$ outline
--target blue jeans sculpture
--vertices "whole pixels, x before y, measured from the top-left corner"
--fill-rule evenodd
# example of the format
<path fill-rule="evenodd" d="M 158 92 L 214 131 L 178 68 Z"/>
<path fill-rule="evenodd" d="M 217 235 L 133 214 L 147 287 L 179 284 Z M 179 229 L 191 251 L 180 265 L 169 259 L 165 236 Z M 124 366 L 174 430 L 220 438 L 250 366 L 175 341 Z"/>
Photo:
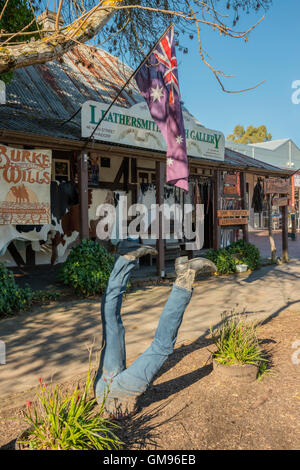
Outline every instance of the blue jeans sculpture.
<path fill-rule="evenodd" d="M 123 256 L 117 255 L 101 305 L 102 332 L 102 348 L 99 368 L 95 382 L 95 393 L 98 401 L 102 402 L 103 397 L 109 387 L 109 391 L 105 404 L 107 412 L 114 414 L 119 410 L 123 414 L 133 411 L 137 397 L 144 392 L 167 358 L 173 351 L 176 341 L 178 331 L 181 324 L 184 312 L 190 301 L 192 294 L 191 282 L 188 283 L 187 288 L 181 286 L 180 282 L 174 285 L 161 315 L 153 341 L 149 348 L 141 355 L 126 369 L 125 332 L 121 317 L 122 298 L 132 271 L 137 263 L 137 259 L 129 259 Z M 204 265 L 212 270 L 216 270 L 215 265 L 206 259 Z M 192 271 L 192 281 L 197 270 Z M 203 268 L 203 259 L 198 258 L 202 263 Z M 188 258 L 184 258 L 185 264 Z M 188 261 L 196 261 L 197 259 Z"/>

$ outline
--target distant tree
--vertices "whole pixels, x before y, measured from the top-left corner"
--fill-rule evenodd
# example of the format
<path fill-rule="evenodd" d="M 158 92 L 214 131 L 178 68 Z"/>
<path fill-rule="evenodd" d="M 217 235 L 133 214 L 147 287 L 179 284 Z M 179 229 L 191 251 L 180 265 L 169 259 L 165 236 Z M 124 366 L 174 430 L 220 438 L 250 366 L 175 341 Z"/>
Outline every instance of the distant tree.
<path fill-rule="evenodd" d="M 263 125 L 256 127 L 249 125 L 246 130 L 243 125 L 238 125 L 234 127 L 233 134 L 227 135 L 227 140 L 238 143 L 243 144 L 248 144 L 255 143 L 264 142 L 268 141 L 272 139 L 272 134 L 268 133 L 265 125 Z"/>

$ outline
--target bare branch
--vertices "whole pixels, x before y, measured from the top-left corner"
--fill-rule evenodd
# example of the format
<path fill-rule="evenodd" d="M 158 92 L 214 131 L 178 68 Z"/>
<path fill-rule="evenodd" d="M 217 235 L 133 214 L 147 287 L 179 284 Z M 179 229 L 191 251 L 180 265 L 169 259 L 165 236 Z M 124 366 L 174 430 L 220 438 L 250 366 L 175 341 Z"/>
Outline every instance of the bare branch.
<path fill-rule="evenodd" d="M 6 1 L 2 10 L 0 14 L 0 20 L 1 20 L 6 8 L 8 4 L 9 0 L 6 0 Z"/>
<path fill-rule="evenodd" d="M 237 91 L 227 91 L 222 83 L 222 77 L 230 77 L 221 71 L 214 68 L 208 61 L 210 59 L 202 44 L 200 32 L 200 26 L 204 25 L 225 36 L 248 41 L 248 34 L 265 18 L 263 17 L 246 31 L 238 31 L 224 22 L 230 17 L 216 10 L 217 0 L 159 0 L 155 3 L 142 0 L 136 0 L 135 4 L 128 0 L 78 0 L 72 0 L 64 3 L 64 0 L 58 0 L 58 7 L 55 16 L 55 29 L 48 31 L 40 29 L 31 0 L 28 0 L 33 14 L 34 19 L 20 31 L 12 33 L 0 32 L 0 74 L 25 66 L 41 63 L 58 58 L 77 44 L 82 44 L 98 35 L 103 39 L 100 44 L 110 41 L 115 44 L 119 40 L 118 47 L 121 52 L 125 50 L 133 57 L 133 62 L 138 60 L 145 55 L 144 49 L 154 40 L 157 30 L 173 18 L 176 24 L 183 26 L 183 32 L 191 32 L 190 36 L 196 32 L 198 40 L 198 48 L 202 62 L 212 71 L 224 92 L 229 93 L 238 93 L 256 88 L 263 82 L 253 87 Z M 272 0 L 237 0 L 228 0 L 234 11 L 234 23 L 238 18 L 238 11 L 250 5 L 255 9 L 268 3 Z M 61 14 L 66 12 L 65 8 L 68 12 L 67 26 L 61 27 L 60 22 Z M 115 16 L 110 29 L 104 27 L 114 14 Z M 36 31 L 28 31 L 34 22 L 38 25 Z M 0 20 L 9 1 L 6 0 L 0 16 Z M 12 39 L 20 37 L 19 43 L 12 42 Z M 30 42 L 25 42 L 24 36 L 30 38 Z M 41 39 L 34 37 L 39 32 Z"/>
<path fill-rule="evenodd" d="M 59 20 L 61 12 L 62 6 L 64 0 L 60 0 L 60 1 L 56 17 L 56 21 L 55 26 L 56 31 L 60 30 L 59 29 Z"/>
<path fill-rule="evenodd" d="M 71 39 L 74 35 L 79 42 L 85 42 L 93 37 L 107 22 L 110 18 L 113 12 L 110 7 L 118 2 L 115 0 L 107 0 L 105 8 L 94 8 L 92 15 L 85 15 L 84 21 L 79 21 L 82 17 L 67 28 L 65 28 L 66 33 L 54 34 L 36 41 L 24 44 L 0 47 L 0 73 L 4 73 L 22 67 L 34 64 L 43 63 L 52 60 L 61 56 L 75 44 Z"/>

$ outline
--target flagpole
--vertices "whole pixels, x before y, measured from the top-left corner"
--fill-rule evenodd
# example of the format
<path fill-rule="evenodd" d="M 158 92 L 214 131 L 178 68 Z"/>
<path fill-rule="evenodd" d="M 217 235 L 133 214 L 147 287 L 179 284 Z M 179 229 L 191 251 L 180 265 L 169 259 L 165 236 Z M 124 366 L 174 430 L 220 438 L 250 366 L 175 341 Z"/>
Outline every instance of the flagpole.
<path fill-rule="evenodd" d="M 81 151 L 83 152 L 92 138 L 99 126 L 103 121 L 112 107 L 119 97 L 124 90 L 128 85 L 132 79 L 146 62 L 154 49 L 171 28 L 172 26 L 173 28 L 173 23 L 170 23 L 170 24 L 151 48 L 150 50 L 143 60 L 129 78 L 123 86 L 119 91 L 105 112 L 99 121 L 83 147 Z"/>

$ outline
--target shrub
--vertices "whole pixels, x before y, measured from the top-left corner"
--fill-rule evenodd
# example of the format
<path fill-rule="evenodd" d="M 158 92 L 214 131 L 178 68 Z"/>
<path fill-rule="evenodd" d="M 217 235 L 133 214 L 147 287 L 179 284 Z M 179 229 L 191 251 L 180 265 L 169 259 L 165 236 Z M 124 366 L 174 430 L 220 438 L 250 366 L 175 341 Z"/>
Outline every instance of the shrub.
<path fill-rule="evenodd" d="M 266 360 L 260 346 L 257 336 L 257 324 L 244 319 L 241 314 L 237 314 L 233 312 L 225 312 L 221 315 L 222 321 L 221 325 L 214 330 L 211 329 L 211 335 L 213 342 L 217 348 L 213 355 L 215 360 L 223 364 L 253 364 L 259 366 L 261 362 Z"/>
<path fill-rule="evenodd" d="M 28 286 L 22 288 L 17 286 L 12 272 L 6 268 L 4 264 L 0 262 L 0 316 L 22 311 L 26 311 L 30 309 L 34 302 L 42 302 L 42 303 L 53 300 L 56 300 L 60 293 L 39 290 L 35 291 Z"/>
<path fill-rule="evenodd" d="M 23 412 L 23 416 L 29 427 L 28 429 L 18 441 L 19 447 L 32 450 L 105 450 L 120 449 L 122 444 L 118 437 L 112 432 L 117 426 L 103 417 L 103 413 L 105 401 L 107 394 L 106 394 L 98 411 L 94 411 L 98 405 L 95 399 L 88 397 L 92 382 L 89 370 L 83 393 L 81 394 L 77 385 L 72 393 L 63 392 L 57 384 L 53 387 L 47 387 L 40 378 L 40 392 L 37 396 L 38 400 L 36 406 L 28 401 L 26 411 Z"/>
<path fill-rule="evenodd" d="M 230 245 L 230 246 L 226 248 L 228 252 L 232 254 L 237 256 L 239 260 L 239 264 L 247 264 L 250 270 L 254 270 L 258 268 L 261 264 L 260 253 L 258 248 L 254 244 L 247 243 L 243 240 L 238 240 Z"/>
<path fill-rule="evenodd" d="M 103 294 L 107 284 L 113 266 L 114 260 L 113 256 L 100 244 L 91 240 L 83 240 L 80 244 L 72 248 L 67 259 L 60 268 L 58 275 L 60 280 L 65 284 L 73 288 L 77 294 L 86 296 L 98 294 Z"/>
<path fill-rule="evenodd" d="M 234 259 L 231 255 L 226 249 L 222 249 L 216 250 L 210 249 L 207 254 L 206 257 L 212 261 L 216 266 L 219 274 L 227 274 L 236 272 L 236 263 Z"/>
<path fill-rule="evenodd" d="M 240 240 L 233 243 L 227 247 L 217 250 L 210 249 L 207 254 L 207 258 L 214 262 L 216 265 L 220 274 L 224 274 L 235 273 L 237 264 L 246 264 L 250 270 L 253 270 L 259 268 L 261 264 L 260 253 L 257 247 L 253 244 L 247 243 L 243 240 Z"/>
<path fill-rule="evenodd" d="M 12 272 L 7 269 L 4 264 L 0 262 L 0 314 L 9 314 L 15 311 L 22 311 L 27 310 L 31 306 L 34 299 L 34 292 L 28 287 L 23 288 L 19 288 L 16 283 Z"/>

